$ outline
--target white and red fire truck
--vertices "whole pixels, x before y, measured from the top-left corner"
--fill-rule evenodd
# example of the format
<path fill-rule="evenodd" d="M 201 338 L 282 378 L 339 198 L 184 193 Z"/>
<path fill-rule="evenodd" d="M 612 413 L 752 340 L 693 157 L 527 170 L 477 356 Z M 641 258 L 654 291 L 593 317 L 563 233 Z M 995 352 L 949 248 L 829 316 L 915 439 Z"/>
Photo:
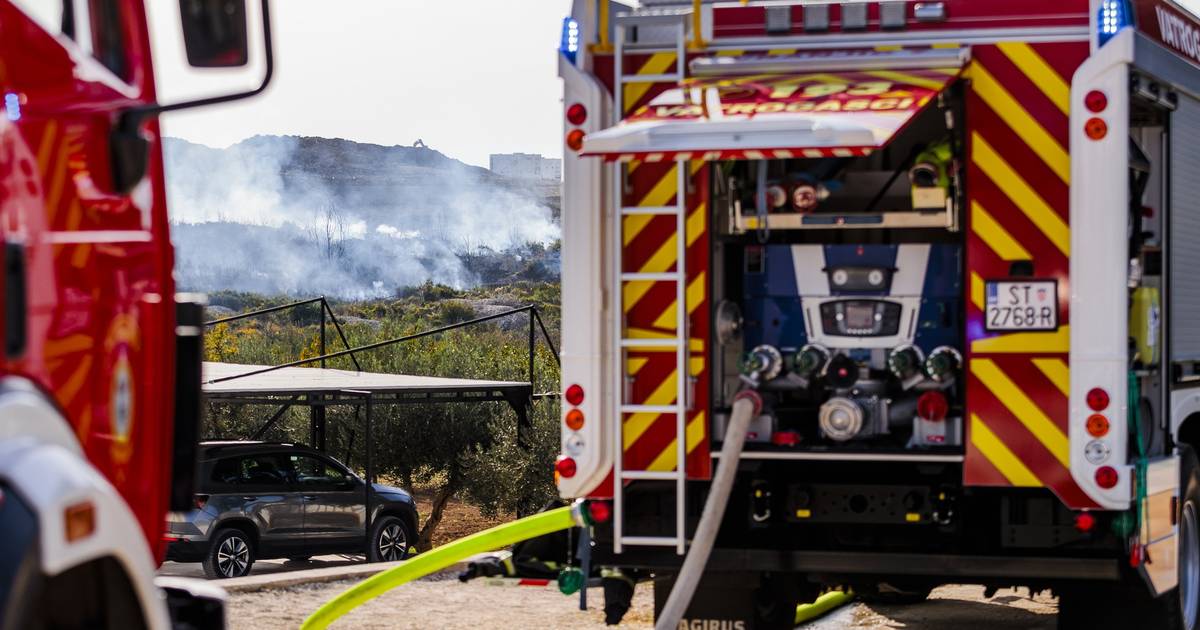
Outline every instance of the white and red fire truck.
<path fill-rule="evenodd" d="M 794 604 L 829 586 L 846 585 L 863 594 L 916 600 L 943 582 L 1052 589 L 1059 595 L 1061 627 L 1196 628 L 1200 597 L 1200 208 L 1200 17 L 1170 0 L 714 1 L 643 0 L 639 8 L 603 1 L 577 0 L 564 24 L 559 66 L 564 85 L 563 430 L 557 478 L 562 496 L 612 501 L 612 523 L 597 529 L 592 561 L 654 578 L 657 614 L 708 514 L 701 511 L 715 470 L 736 466 L 731 495 L 682 627 L 760 628 L 790 626 Z M 740 454 L 720 453 L 739 396 L 756 400 Z"/>
<path fill-rule="evenodd" d="M 261 90 L 165 105 L 157 103 L 146 9 L 141 0 L 0 0 L 0 237 L 4 250 L 0 328 L 5 344 L 0 360 L 0 628 L 215 628 L 224 626 L 223 592 L 200 583 L 154 577 L 165 548 L 163 536 L 167 511 L 193 509 L 192 481 L 200 417 L 201 304 L 175 291 L 157 113 L 247 97 Z M 182 0 L 179 4 L 188 61 L 198 67 L 232 67 L 248 63 L 245 0 Z M 267 5 L 262 1 L 268 81 L 271 67 Z"/>

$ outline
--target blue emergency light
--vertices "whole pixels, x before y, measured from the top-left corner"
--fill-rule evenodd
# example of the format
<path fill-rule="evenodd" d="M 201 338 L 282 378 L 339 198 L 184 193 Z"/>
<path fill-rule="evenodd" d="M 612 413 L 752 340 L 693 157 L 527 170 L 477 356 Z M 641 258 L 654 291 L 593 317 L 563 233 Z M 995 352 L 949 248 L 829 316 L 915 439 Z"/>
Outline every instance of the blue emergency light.
<path fill-rule="evenodd" d="M 567 17 L 563 19 L 562 36 L 560 47 L 560 52 L 570 60 L 573 65 L 576 61 L 576 58 L 580 42 L 580 33 L 578 21 L 571 17 Z"/>
<path fill-rule="evenodd" d="M 1126 0 L 1102 0 L 1097 16 L 1098 36 L 1098 45 L 1102 46 L 1121 30 L 1133 24 L 1132 13 Z"/>
<path fill-rule="evenodd" d="M 19 121 L 21 117 L 20 98 L 18 94 L 12 93 L 6 93 L 4 97 L 4 106 L 7 119 L 14 122 Z"/>

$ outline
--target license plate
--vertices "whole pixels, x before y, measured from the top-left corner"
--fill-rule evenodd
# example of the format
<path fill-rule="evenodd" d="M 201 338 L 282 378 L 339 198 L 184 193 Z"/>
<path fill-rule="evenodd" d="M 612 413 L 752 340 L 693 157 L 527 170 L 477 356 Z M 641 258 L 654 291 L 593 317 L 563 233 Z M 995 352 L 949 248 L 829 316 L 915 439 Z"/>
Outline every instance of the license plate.
<path fill-rule="evenodd" d="M 1037 281 L 986 281 L 986 291 L 985 326 L 988 331 L 1039 331 L 1056 330 L 1058 326 L 1058 313 L 1057 282 L 1053 280 Z"/>

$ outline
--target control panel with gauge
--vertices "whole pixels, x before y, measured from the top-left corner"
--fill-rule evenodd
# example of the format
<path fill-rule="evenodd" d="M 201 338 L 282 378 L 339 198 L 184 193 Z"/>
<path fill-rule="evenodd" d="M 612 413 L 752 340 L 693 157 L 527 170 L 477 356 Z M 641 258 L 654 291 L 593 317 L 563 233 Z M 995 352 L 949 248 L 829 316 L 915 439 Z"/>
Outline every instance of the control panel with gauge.
<path fill-rule="evenodd" d="M 961 446 L 962 354 L 962 246 L 956 242 L 889 244 L 772 244 L 744 246 L 740 300 L 731 300 L 723 310 L 725 319 L 738 318 L 738 336 L 723 335 L 724 342 L 740 344 L 737 370 L 726 370 L 727 390 L 746 380 L 756 384 L 768 399 L 767 411 L 758 421 L 755 440 L 796 447 L 867 448 L 879 445 L 912 450 Z"/>

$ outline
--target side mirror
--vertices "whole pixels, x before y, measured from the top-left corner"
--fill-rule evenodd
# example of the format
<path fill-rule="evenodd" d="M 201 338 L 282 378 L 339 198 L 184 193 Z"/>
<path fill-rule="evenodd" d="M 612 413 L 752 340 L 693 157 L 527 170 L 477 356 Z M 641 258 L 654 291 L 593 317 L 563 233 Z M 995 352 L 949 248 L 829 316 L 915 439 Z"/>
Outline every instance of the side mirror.
<path fill-rule="evenodd" d="M 114 190 L 119 194 L 127 194 L 143 178 L 148 167 L 149 147 L 147 137 L 141 132 L 141 124 L 146 118 L 168 112 L 225 103 L 252 97 L 264 91 L 273 77 L 273 50 L 270 25 L 269 0 L 261 0 L 265 71 L 262 81 L 258 87 L 248 91 L 196 99 L 172 104 L 147 103 L 130 107 L 122 112 L 112 130 L 111 141 L 113 165 L 112 172 Z M 248 62 L 245 0 L 180 0 L 181 17 L 188 61 L 192 66 L 213 68 L 245 66 Z"/>
<path fill-rule="evenodd" d="M 224 68 L 245 66 L 248 62 L 248 47 L 246 9 L 244 0 L 180 0 L 180 13 L 187 58 L 190 66 L 204 68 Z"/>

